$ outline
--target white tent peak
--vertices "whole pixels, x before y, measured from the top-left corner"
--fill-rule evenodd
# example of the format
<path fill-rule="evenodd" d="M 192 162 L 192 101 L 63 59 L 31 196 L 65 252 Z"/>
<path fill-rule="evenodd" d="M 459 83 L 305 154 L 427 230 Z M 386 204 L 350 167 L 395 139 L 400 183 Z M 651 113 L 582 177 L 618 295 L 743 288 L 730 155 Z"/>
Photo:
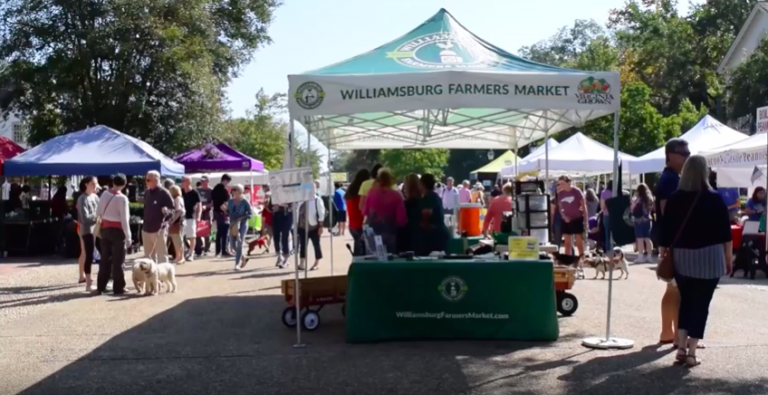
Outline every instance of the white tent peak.
<path fill-rule="evenodd" d="M 551 174 L 591 175 L 611 173 L 614 169 L 614 149 L 588 137 L 580 132 L 578 132 L 550 150 L 548 156 L 548 167 Z M 518 166 L 519 173 L 525 173 L 535 171 L 544 171 L 547 167 L 547 156 L 543 150 L 535 156 L 521 162 Z M 619 152 L 618 154 L 620 161 L 625 161 L 635 159 L 633 156 Z"/>
<path fill-rule="evenodd" d="M 688 142 L 690 153 L 697 154 L 746 139 L 748 136 L 725 125 L 710 115 L 705 115 L 701 120 L 688 131 L 678 137 Z M 666 161 L 665 148 L 663 146 L 632 161 L 629 165 L 630 173 L 637 174 L 661 172 L 665 165 Z"/>

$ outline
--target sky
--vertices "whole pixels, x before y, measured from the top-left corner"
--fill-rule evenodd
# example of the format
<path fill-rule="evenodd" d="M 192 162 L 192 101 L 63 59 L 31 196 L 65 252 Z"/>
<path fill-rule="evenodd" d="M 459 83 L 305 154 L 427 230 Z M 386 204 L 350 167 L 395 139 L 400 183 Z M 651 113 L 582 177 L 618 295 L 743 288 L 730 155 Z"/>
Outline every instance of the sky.
<path fill-rule="evenodd" d="M 273 42 L 257 51 L 251 63 L 242 69 L 239 77 L 228 86 L 229 103 L 233 117 L 242 116 L 255 105 L 255 93 L 262 87 L 267 94 L 288 91 L 288 74 L 296 74 L 330 65 L 371 50 L 397 38 L 415 28 L 444 7 L 464 26 L 482 39 L 514 54 L 522 47 L 547 39 L 556 33 L 559 28 L 572 24 L 577 19 L 592 19 L 602 24 L 606 23 L 611 9 L 623 7 L 624 0 L 428 0 L 284 0 L 284 4 L 277 11 L 269 32 Z M 313 138 L 312 147 L 320 147 L 322 152 L 328 152 Z M 683 13 L 688 9 L 687 1 L 683 0 L 680 8 Z"/>

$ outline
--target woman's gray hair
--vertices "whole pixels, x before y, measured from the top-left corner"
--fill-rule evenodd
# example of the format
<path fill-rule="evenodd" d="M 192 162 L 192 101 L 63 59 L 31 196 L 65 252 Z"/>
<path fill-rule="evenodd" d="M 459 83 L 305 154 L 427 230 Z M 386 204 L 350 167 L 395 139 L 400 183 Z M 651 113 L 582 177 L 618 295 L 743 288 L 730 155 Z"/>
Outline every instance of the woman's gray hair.
<path fill-rule="evenodd" d="M 687 159 L 683 167 L 678 187 L 679 190 L 694 192 L 698 192 L 705 189 L 712 190 L 712 188 L 709 182 L 709 171 L 706 159 L 700 155 L 693 155 Z"/>
<path fill-rule="evenodd" d="M 239 192 L 241 194 L 245 193 L 244 192 L 244 188 L 243 184 L 237 184 L 231 188 L 233 189 L 231 190 Z"/>

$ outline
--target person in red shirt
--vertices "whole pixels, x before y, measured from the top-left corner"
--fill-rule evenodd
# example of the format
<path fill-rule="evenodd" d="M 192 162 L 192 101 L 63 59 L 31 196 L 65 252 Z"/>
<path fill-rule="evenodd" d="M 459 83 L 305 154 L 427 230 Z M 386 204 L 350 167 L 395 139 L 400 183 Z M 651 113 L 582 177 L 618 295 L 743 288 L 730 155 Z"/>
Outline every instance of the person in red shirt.
<path fill-rule="evenodd" d="M 370 172 L 366 169 L 362 169 L 357 172 L 353 181 L 349 186 L 344 197 L 347 203 L 347 210 L 348 220 L 347 227 L 353 237 L 354 243 L 353 255 L 358 256 L 365 255 L 366 251 L 362 237 L 363 231 L 362 222 L 363 224 L 363 217 L 360 206 L 361 195 L 359 193 L 361 185 L 370 178 Z"/>
<path fill-rule="evenodd" d="M 501 232 L 501 225 L 503 218 L 503 212 L 512 212 L 512 201 L 513 187 L 511 183 L 506 183 L 502 189 L 502 194 L 493 198 L 490 203 L 482 227 L 483 233 L 485 237 L 489 237 L 489 231 L 497 232 Z"/>

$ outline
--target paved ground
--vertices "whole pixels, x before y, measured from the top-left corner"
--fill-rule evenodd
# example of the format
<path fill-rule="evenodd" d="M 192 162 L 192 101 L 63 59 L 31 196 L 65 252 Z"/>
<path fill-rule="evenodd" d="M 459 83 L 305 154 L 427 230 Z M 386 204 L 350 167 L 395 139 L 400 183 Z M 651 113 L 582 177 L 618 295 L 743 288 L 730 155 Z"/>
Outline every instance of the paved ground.
<path fill-rule="evenodd" d="M 294 349 L 295 333 L 282 326 L 279 316 L 285 305 L 280 295 L 279 282 L 293 273 L 275 269 L 273 256 L 252 260 L 246 271 L 234 272 L 229 261 L 205 260 L 179 267 L 179 293 L 152 297 L 86 297 L 74 283 L 77 272 L 75 263 L 0 263 L 0 395 L 11 394 L 283 394 L 580 394 L 768 394 L 768 373 L 765 362 L 768 352 L 768 280 L 725 280 L 715 295 L 707 337 L 708 349 L 701 352 L 705 364 L 692 370 L 672 366 L 673 355 L 668 349 L 655 347 L 659 328 L 659 303 L 664 286 L 656 281 L 650 265 L 631 266 L 631 280 L 615 283 L 613 328 L 616 335 L 636 340 L 636 348 L 623 352 L 588 351 L 580 346 L 581 337 L 604 334 L 607 281 L 580 280 L 574 290 L 582 305 L 574 317 L 560 319 L 562 339 L 555 343 L 481 342 L 396 342 L 368 345 L 346 345 L 344 321 L 337 307 L 322 311 L 323 328 L 305 336 L 306 348 Z M 335 272 L 345 272 L 350 259 L 343 240 L 335 239 Z M 322 241 L 327 255 L 330 239 Z M 327 265 L 317 275 L 331 273 Z"/>

